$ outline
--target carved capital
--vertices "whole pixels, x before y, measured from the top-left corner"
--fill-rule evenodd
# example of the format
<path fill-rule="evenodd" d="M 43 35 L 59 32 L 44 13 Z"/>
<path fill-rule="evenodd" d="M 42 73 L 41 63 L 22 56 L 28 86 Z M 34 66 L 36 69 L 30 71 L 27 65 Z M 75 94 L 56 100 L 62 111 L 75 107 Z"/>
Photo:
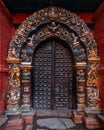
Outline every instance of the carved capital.
<path fill-rule="evenodd" d="M 100 57 L 97 57 L 93 58 L 88 58 L 88 62 L 90 63 L 95 62 L 99 62 L 100 61 Z"/>
<path fill-rule="evenodd" d="M 76 66 L 75 66 L 77 70 L 82 69 L 86 69 L 87 67 L 87 65 L 84 61 L 83 63 L 79 62 L 81 63 L 76 63 Z"/>
<path fill-rule="evenodd" d="M 18 59 L 14 58 L 8 58 L 6 59 L 7 63 L 20 63 L 21 61 L 21 60 L 17 58 Z"/>
<path fill-rule="evenodd" d="M 20 67 L 22 71 L 23 70 L 31 70 L 32 66 L 26 65 L 27 66 L 22 66 Z"/>

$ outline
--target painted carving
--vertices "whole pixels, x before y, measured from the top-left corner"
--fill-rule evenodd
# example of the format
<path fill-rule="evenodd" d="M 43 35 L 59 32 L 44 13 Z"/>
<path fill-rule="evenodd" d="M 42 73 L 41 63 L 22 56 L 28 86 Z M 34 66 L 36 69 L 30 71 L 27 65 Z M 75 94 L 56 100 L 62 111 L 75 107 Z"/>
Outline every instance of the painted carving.
<path fill-rule="evenodd" d="M 82 82 L 86 80 L 85 79 L 84 74 L 85 76 L 84 70 L 80 69 L 82 70 L 77 70 L 77 78 L 78 82 Z"/>
<path fill-rule="evenodd" d="M 53 33 L 56 32 L 56 31 L 59 27 L 61 25 L 58 24 L 57 26 L 55 22 L 52 22 L 51 25 L 47 25 L 48 29 L 52 31 Z"/>
<path fill-rule="evenodd" d="M 20 97 L 20 91 L 17 89 L 13 89 L 9 90 L 9 92 L 7 96 L 8 100 L 7 101 L 7 105 L 9 106 L 13 106 L 11 105 L 15 106 L 13 105 L 19 105 Z"/>
<path fill-rule="evenodd" d="M 10 58 L 18 58 L 18 53 L 16 52 L 16 48 L 14 47 L 10 49 L 8 56 Z"/>
<path fill-rule="evenodd" d="M 30 70 L 24 69 L 22 74 L 23 76 L 23 78 L 21 79 L 26 80 L 30 80 L 30 75 L 31 77 Z"/>
<path fill-rule="evenodd" d="M 87 104 L 88 102 L 88 107 L 92 107 L 99 108 L 100 104 L 99 93 L 98 89 L 95 87 L 88 87 L 87 90 L 88 97 Z"/>
<path fill-rule="evenodd" d="M 85 103 L 85 94 L 83 93 L 79 93 L 78 95 L 77 93 L 78 99 L 78 103 L 82 104 Z"/>
<path fill-rule="evenodd" d="M 20 76 L 20 69 L 19 68 L 15 63 L 14 66 L 11 67 L 10 72 L 10 79 L 12 80 L 16 79 L 14 80 L 18 80 Z"/>
<path fill-rule="evenodd" d="M 20 87 L 21 83 L 20 82 L 20 67 L 19 69 L 18 65 L 14 64 L 10 66 L 10 68 L 9 75 L 10 73 L 9 82 L 9 86 L 14 88 L 15 87 Z"/>
<path fill-rule="evenodd" d="M 69 11 L 55 7 L 50 7 L 52 8 L 47 8 L 39 11 L 35 13 L 26 19 L 23 23 L 18 29 L 15 36 L 12 41 L 10 45 L 9 54 L 8 53 L 8 58 L 19 58 L 20 53 L 20 49 L 23 45 L 23 44 L 27 42 L 27 37 L 29 34 L 31 32 L 37 28 L 41 23 L 42 22 L 51 22 L 53 20 L 57 20 L 57 23 L 61 21 L 62 22 L 77 34 L 82 41 L 85 46 L 90 49 L 91 45 L 94 49 L 95 51 L 96 47 L 96 44 L 94 40 L 92 35 L 84 22 L 78 17 L 73 13 L 72 13 Z M 56 22 L 52 22 L 51 28 L 53 26 L 55 26 L 54 30 L 56 28 L 55 23 Z"/>
<path fill-rule="evenodd" d="M 9 86 L 14 87 L 19 87 L 21 84 L 19 79 L 15 80 L 9 80 Z"/>
<path fill-rule="evenodd" d="M 24 92 L 30 92 L 30 86 L 25 86 L 24 88 Z"/>
<path fill-rule="evenodd" d="M 89 50 L 89 58 L 94 59 L 92 58 L 97 58 L 97 55 L 96 50 L 94 50 L 93 48 Z"/>
<path fill-rule="evenodd" d="M 52 7 L 50 12 L 49 13 L 49 17 L 54 20 L 55 19 L 58 17 L 58 13 L 57 15 L 56 11 L 54 7 Z"/>
<path fill-rule="evenodd" d="M 21 84 L 20 77 L 20 69 L 18 65 L 19 64 L 12 64 L 10 65 L 9 78 L 9 88 L 7 98 L 7 109 L 12 109 L 8 107 L 12 106 L 18 106 L 20 101 L 20 88 Z"/>
<path fill-rule="evenodd" d="M 22 61 L 27 61 L 28 63 L 29 60 L 29 56 L 28 58 L 27 51 L 24 49 L 22 49 L 22 54 L 21 55 Z"/>
<path fill-rule="evenodd" d="M 89 70 L 87 74 L 87 79 L 88 77 L 87 82 L 87 86 L 98 86 L 98 82 L 97 69 L 96 71 L 97 64 L 95 63 L 91 65 Z"/>
<path fill-rule="evenodd" d="M 30 94 L 24 94 L 23 97 L 23 104 L 30 104 Z"/>
<path fill-rule="evenodd" d="M 33 50 L 35 50 L 36 46 L 38 46 L 38 43 L 40 43 L 44 40 L 48 39 L 50 37 L 56 37 L 63 40 L 68 43 L 73 52 L 75 56 L 75 58 L 74 56 L 76 62 L 86 62 L 86 57 L 85 50 L 80 43 L 78 36 L 76 36 L 73 32 L 69 32 L 71 31 L 67 29 L 69 28 L 65 28 L 61 25 L 58 23 L 57 25 L 55 22 L 51 22 L 53 23 L 50 23 L 46 25 L 41 28 L 39 28 L 39 30 L 35 33 L 31 35 L 28 39 L 29 39 L 22 50 L 22 52 L 21 57 L 23 62 L 31 62 L 32 58 Z"/>

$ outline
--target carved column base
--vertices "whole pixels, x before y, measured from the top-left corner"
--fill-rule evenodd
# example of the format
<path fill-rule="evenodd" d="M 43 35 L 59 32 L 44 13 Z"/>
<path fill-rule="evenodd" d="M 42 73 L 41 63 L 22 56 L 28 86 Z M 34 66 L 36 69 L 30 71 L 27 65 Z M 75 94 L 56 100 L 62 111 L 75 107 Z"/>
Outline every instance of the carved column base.
<path fill-rule="evenodd" d="M 84 120 L 85 126 L 89 129 L 93 129 L 102 128 L 102 122 L 98 119 L 97 115 L 101 114 L 102 113 L 101 109 L 94 108 L 96 109 L 92 108 L 94 109 L 90 108 L 86 108 L 85 111 L 86 118 L 85 116 Z"/>
<path fill-rule="evenodd" d="M 74 111 L 73 114 L 72 119 L 73 117 L 73 121 L 77 124 L 82 124 L 83 122 L 84 113 L 79 113 L 76 111 Z"/>
<path fill-rule="evenodd" d="M 23 112 L 27 112 L 31 111 L 31 109 L 30 104 L 26 104 L 22 105 L 22 110 Z"/>
<path fill-rule="evenodd" d="M 17 111 L 21 108 L 20 107 L 19 105 L 11 106 L 7 105 L 7 110 L 10 111 Z"/>
<path fill-rule="evenodd" d="M 93 108 L 85 108 L 85 110 L 84 110 L 87 116 L 90 117 L 94 116 L 95 114 L 95 116 L 99 114 L 102 114 L 102 112 L 100 108 L 96 109 L 98 108 L 93 109 L 95 108 L 91 109 Z"/>
<path fill-rule="evenodd" d="M 85 108 L 85 104 L 77 104 L 77 111 L 79 112 L 80 111 L 84 111 Z"/>
<path fill-rule="evenodd" d="M 11 115 L 15 115 L 13 116 L 17 115 L 21 115 L 22 111 L 22 109 L 20 108 L 17 110 L 7 110 L 5 111 L 5 115 L 10 116 Z"/>

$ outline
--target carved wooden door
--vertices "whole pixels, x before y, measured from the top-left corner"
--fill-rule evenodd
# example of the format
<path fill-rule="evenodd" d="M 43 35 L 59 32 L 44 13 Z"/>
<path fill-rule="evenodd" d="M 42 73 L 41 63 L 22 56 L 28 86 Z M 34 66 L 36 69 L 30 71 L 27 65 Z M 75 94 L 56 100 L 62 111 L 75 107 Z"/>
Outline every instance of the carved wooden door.
<path fill-rule="evenodd" d="M 33 75 L 32 82 L 32 88 L 33 86 L 32 95 L 32 100 L 33 108 L 38 109 L 65 109 L 72 108 L 73 101 L 72 97 L 73 93 L 72 91 L 73 85 L 73 72 L 72 65 L 73 67 L 72 55 L 69 49 L 62 43 L 55 40 L 51 40 L 46 43 L 42 43 L 35 52 L 33 60 L 33 64 L 32 77 Z"/>

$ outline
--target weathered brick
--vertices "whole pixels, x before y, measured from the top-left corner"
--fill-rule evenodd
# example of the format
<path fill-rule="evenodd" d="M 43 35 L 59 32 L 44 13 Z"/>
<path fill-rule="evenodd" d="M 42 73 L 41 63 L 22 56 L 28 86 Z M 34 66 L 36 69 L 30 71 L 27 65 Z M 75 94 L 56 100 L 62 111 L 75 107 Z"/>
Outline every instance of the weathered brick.
<path fill-rule="evenodd" d="M 97 119 L 89 117 L 86 117 L 84 121 L 85 121 L 86 125 L 87 124 L 93 125 L 91 124 L 98 125 L 102 123 Z"/>
<path fill-rule="evenodd" d="M 83 122 L 83 115 L 74 114 L 73 117 L 74 122 L 77 124 L 82 124 Z"/>
<path fill-rule="evenodd" d="M 23 118 L 26 124 L 32 124 L 33 122 L 33 117 L 35 116 L 23 116 Z"/>
<path fill-rule="evenodd" d="M 6 130 L 23 130 L 24 125 L 23 127 L 23 125 L 19 126 L 11 127 L 6 127 Z"/>
<path fill-rule="evenodd" d="M 9 120 L 6 125 L 8 127 L 18 127 L 23 126 L 24 122 L 24 120 L 22 119 L 15 119 L 13 120 Z"/>
<path fill-rule="evenodd" d="M 95 129 L 95 126 L 93 125 L 86 124 L 86 126 L 85 124 L 86 128 L 91 129 Z"/>

